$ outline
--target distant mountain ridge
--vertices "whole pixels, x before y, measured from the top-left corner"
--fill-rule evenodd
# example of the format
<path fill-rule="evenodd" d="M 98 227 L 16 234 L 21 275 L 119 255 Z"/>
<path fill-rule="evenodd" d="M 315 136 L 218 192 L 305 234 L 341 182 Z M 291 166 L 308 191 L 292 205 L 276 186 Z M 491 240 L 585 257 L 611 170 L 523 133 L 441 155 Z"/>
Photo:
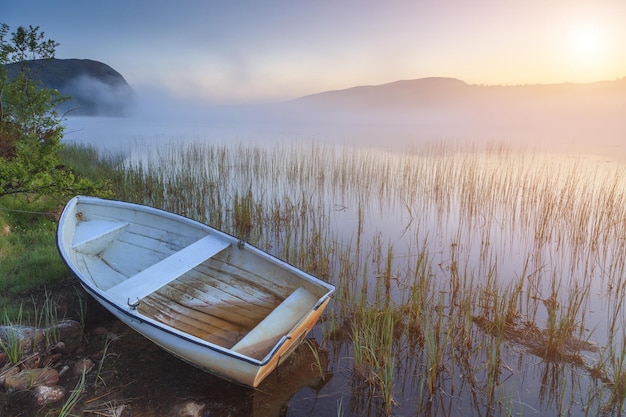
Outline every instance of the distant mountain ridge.
<path fill-rule="evenodd" d="M 465 82 L 456 78 L 440 77 L 428 77 L 424 78 L 405 80 L 399 80 L 378 85 L 372 85 L 356 86 L 344 89 L 322 92 L 302 97 L 300 98 L 314 97 L 324 95 L 342 94 L 348 92 L 363 92 L 379 90 L 384 90 L 396 92 L 411 90 L 419 90 L 423 91 L 464 87 L 470 85 Z"/>
<path fill-rule="evenodd" d="M 119 116 L 124 114 L 133 100 L 133 91 L 122 75 L 111 67 L 101 62 L 87 59 L 54 59 L 50 60 L 33 60 L 6 65 L 9 77 L 15 76 L 20 69 L 20 65 L 26 65 L 32 78 L 38 80 L 47 88 L 56 89 L 72 99 L 64 104 L 60 110 L 72 115 L 96 115 Z"/>
<path fill-rule="evenodd" d="M 424 99 L 431 95 L 447 95 L 451 92 L 459 91 L 469 85 L 462 81 L 454 78 L 432 77 L 412 80 L 401 80 L 374 86 L 357 86 L 346 89 L 324 92 L 302 97 L 294 101 L 302 103 L 317 103 L 321 104 L 331 102 L 335 105 L 344 106 L 359 106 L 385 103 L 397 105 L 402 105 Z"/>
<path fill-rule="evenodd" d="M 338 107 L 371 108 L 386 106 L 392 108 L 403 107 L 444 106 L 449 108 L 459 104 L 472 102 L 483 103 L 493 100 L 525 100 L 530 99 L 541 100 L 552 99 L 556 100 L 565 98 L 576 99 L 603 96 L 624 96 L 626 92 L 626 77 L 618 80 L 587 83 L 536 84 L 524 85 L 472 85 L 456 78 L 431 77 L 411 80 L 402 80 L 374 86 L 358 86 L 340 90 L 335 90 L 304 96 L 292 101 L 299 104 L 330 105 Z"/>
<path fill-rule="evenodd" d="M 291 121 L 303 121 L 312 125 L 334 124 L 348 126 L 410 126 L 414 131 L 427 132 L 434 135 L 461 135 L 479 128 L 492 130 L 494 135 L 500 135 L 502 131 L 511 132 L 526 131 L 530 129 L 559 131 L 568 126 L 575 130 L 574 126 L 593 126 L 598 131 L 607 129 L 611 126 L 622 126 L 626 107 L 626 78 L 589 83 L 571 83 L 504 86 L 472 85 L 458 79 L 435 77 L 410 80 L 404 80 L 373 86 L 361 86 L 304 96 L 276 107 L 275 114 L 282 114 Z"/>

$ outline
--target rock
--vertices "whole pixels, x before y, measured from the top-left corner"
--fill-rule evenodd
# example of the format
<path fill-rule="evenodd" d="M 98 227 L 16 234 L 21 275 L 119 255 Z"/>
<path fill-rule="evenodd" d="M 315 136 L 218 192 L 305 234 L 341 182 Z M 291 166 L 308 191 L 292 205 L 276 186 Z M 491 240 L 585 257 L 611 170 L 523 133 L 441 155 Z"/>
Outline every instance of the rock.
<path fill-rule="evenodd" d="M 73 352 L 79 348 L 82 344 L 83 329 L 79 322 L 72 320 L 62 320 L 57 325 L 44 329 L 36 329 L 32 327 L 20 325 L 4 326 L 0 326 L 0 338 L 7 344 L 12 345 L 17 342 L 21 347 L 23 355 L 29 355 L 33 353 L 45 353 L 49 348 L 59 350 L 59 347 L 68 352 Z M 56 344 L 48 346 L 48 342 Z M 58 340 L 51 340 L 51 336 Z M 61 340 L 63 343 L 56 343 Z"/>
<path fill-rule="evenodd" d="M 108 330 L 106 328 L 102 327 L 98 327 L 92 331 L 92 335 L 95 336 L 105 339 L 106 338 L 108 334 Z"/>
<path fill-rule="evenodd" d="M 71 353 L 75 351 L 82 346 L 83 334 L 83 328 L 80 323 L 74 320 L 61 320 L 59 323 L 46 329 L 36 329 L 32 327 L 19 325 L 7 326 L 0 326 L 0 340 L 11 346 L 18 342 L 23 356 L 31 355 L 33 353 L 43 353 L 49 350 L 61 350 Z"/>
<path fill-rule="evenodd" d="M 42 359 L 41 363 L 43 367 L 52 367 L 64 356 L 60 353 L 55 353 L 46 356 Z"/>
<path fill-rule="evenodd" d="M 111 417 L 121 417 L 123 412 L 127 406 L 126 404 L 123 404 L 114 409 Z"/>
<path fill-rule="evenodd" d="M 0 339 L 9 346 L 17 346 L 18 342 L 24 355 L 30 355 L 33 351 L 33 344 L 35 337 L 35 330 L 31 327 L 19 325 L 11 325 L 7 326 L 0 326 Z"/>
<path fill-rule="evenodd" d="M 119 336 L 114 333 L 109 332 L 106 328 L 102 327 L 99 327 L 92 331 L 91 335 L 97 340 L 108 341 L 106 340 L 113 341 L 118 340 Z"/>
<path fill-rule="evenodd" d="M 83 374 L 83 373 L 87 374 L 94 366 L 94 362 L 91 360 L 86 358 L 84 359 L 79 360 L 74 364 L 73 371 L 74 375 L 78 376 Z"/>
<path fill-rule="evenodd" d="M 61 400 L 65 397 L 66 391 L 64 387 L 60 386 L 51 386 L 41 385 L 36 387 L 33 391 L 34 400 L 35 404 L 39 407 L 57 402 Z"/>
<path fill-rule="evenodd" d="M 67 365 L 64 365 L 59 372 L 59 377 L 61 377 L 71 368 Z"/>
<path fill-rule="evenodd" d="M 7 391 L 18 391 L 30 389 L 34 387 L 45 385 L 52 386 L 57 384 L 59 379 L 58 373 L 55 369 L 49 368 L 40 368 L 36 369 L 27 369 L 6 378 L 4 382 L 4 385 Z"/>
<path fill-rule="evenodd" d="M 48 347 L 48 352 L 51 353 L 58 353 L 62 352 L 66 350 L 66 344 L 61 341 L 58 342 Z"/>
<path fill-rule="evenodd" d="M 63 320 L 57 324 L 54 329 L 60 331 L 58 340 L 63 342 L 65 346 L 64 347 L 66 352 L 70 353 L 74 352 L 82 346 L 83 336 L 83 329 L 82 325 L 78 322 L 73 320 Z"/>
<path fill-rule="evenodd" d="M 5 371 L 4 368 L 0 370 L 0 386 L 5 386 L 5 383 L 6 379 L 10 377 L 19 373 L 19 368 L 14 366 L 15 367 L 11 367 Z"/>
<path fill-rule="evenodd" d="M 24 360 L 23 365 L 24 368 L 28 369 L 32 369 L 39 368 L 41 363 L 41 355 L 37 354 L 34 354 Z"/>
<path fill-rule="evenodd" d="M 180 417 L 204 417 L 208 414 L 203 413 L 206 407 L 206 404 L 199 403 L 194 401 L 191 401 L 181 406 L 179 414 Z"/>

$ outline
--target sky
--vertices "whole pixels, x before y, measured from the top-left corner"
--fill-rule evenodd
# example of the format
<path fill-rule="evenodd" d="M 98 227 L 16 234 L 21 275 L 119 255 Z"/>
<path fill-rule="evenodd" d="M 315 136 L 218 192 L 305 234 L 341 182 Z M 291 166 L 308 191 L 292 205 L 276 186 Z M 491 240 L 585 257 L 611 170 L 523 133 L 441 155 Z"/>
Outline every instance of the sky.
<path fill-rule="evenodd" d="M 106 63 L 122 74 L 134 88 L 157 88 L 174 96 L 223 104 L 285 100 L 325 91 L 427 77 L 454 77 L 471 84 L 508 85 L 612 80 L 626 76 L 626 3 L 622 0 L 532 0 L 509 2 L 498 0 L 397 0 L 383 1 L 327 0 L 309 1 L 109 0 L 105 2 L 78 0 L 19 0 L 0 3 L 0 21 L 9 25 L 12 31 L 21 26 L 39 26 L 47 37 L 59 43 L 56 58 L 92 59 Z"/>

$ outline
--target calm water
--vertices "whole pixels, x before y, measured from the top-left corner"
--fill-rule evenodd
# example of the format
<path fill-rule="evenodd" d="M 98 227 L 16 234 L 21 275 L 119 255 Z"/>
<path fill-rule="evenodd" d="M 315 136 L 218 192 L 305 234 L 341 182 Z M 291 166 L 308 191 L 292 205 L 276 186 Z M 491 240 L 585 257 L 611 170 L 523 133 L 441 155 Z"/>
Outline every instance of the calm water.
<path fill-rule="evenodd" d="M 533 145 L 506 144 L 489 148 L 454 139 L 438 140 L 434 145 L 369 139 L 359 142 L 357 133 L 307 132 L 256 125 L 235 129 L 199 123 L 182 128 L 168 124 L 136 122 L 132 119 L 83 119 L 69 120 L 66 140 L 95 145 L 127 156 L 126 163 L 165 166 L 172 177 L 200 169 L 208 176 L 221 174 L 224 195 L 250 192 L 263 207 L 276 207 L 277 203 L 309 207 L 298 225 L 302 231 L 265 231 L 254 236 L 255 243 L 283 258 L 296 255 L 286 247 L 299 241 L 309 242 L 321 229 L 330 266 L 327 280 L 344 287 L 353 295 L 344 299 L 342 289 L 312 335 L 323 354 L 324 376 L 298 371 L 298 361 L 311 362 L 309 347 L 303 346 L 295 356 L 295 365 L 254 392 L 227 384 L 194 370 L 130 335 L 125 338 L 151 354 L 145 365 L 150 368 L 140 403 L 155 405 L 150 412 L 173 410 L 179 398 L 195 400 L 218 412 L 227 409 L 234 415 L 312 415 L 374 416 L 381 415 L 593 415 L 610 409 L 611 393 L 589 369 L 599 367 L 612 379 L 621 374 L 614 360 L 623 352 L 624 313 L 621 304 L 625 267 L 622 259 L 626 249 L 626 169 L 621 161 L 579 152 L 579 148 L 539 150 Z M 390 408 L 373 382 L 355 370 L 353 343 L 350 331 L 342 327 L 347 303 L 360 303 L 363 298 L 372 306 L 380 301 L 381 276 L 387 277 L 387 297 L 398 305 L 409 304 L 415 266 L 420 255 L 428 257 L 427 273 L 435 299 L 451 311 L 439 316 L 449 325 L 454 299 L 450 291 L 452 279 L 459 278 L 468 291 L 484 296 L 494 276 L 500 289 L 521 281 L 524 287 L 518 307 L 520 320 L 532 320 L 541 330 L 550 324 L 549 305 L 557 305 L 560 320 L 569 317 L 582 326 L 575 334 L 600 348 L 579 351 L 584 363 L 546 360 L 532 353 L 520 339 L 501 340 L 496 349 L 490 336 L 470 322 L 471 346 L 463 351 L 438 327 L 441 356 L 434 385 L 428 385 L 426 375 L 431 369 L 428 344 L 412 342 L 408 331 L 394 341 L 393 401 Z M 222 173 L 212 172 L 218 168 L 188 158 L 179 150 L 197 143 L 229 149 Z M 169 383 L 170 378 L 176 378 L 176 395 L 162 395 Z M 165 361 L 173 373 L 163 376 L 154 362 Z M 242 149 L 261 150 L 244 163 Z M 194 217 L 211 218 L 211 214 L 195 207 Z M 350 280 L 340 276 L 349 257 Z M 289 175 L 290 161 L 294 161 L 298 178 Z M 499 370 L 495 378 L 490 363 L 496 359 Z M 475 316 L 480 310 L 480 300 L 475 300 Z M 231 207 L 222 207 L 224 220 Z"/>

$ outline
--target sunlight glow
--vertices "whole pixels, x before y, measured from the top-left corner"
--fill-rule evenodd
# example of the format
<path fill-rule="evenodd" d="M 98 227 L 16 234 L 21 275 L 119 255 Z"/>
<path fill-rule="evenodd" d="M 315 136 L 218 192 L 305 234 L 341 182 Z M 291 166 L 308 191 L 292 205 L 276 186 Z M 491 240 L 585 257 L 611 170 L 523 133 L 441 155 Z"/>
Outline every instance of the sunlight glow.
<path fill-rule="evenodd" d="M 574 82 L 590 82 L 613 78 L 619 65 L 620 55 L 616 41 L 617 32 L 609 19 L 597 17 L 590 18 L 573 18 L 567 21 L 563 28 L 560 46 L 561 50 L 561 59 L 560 63 L 565 79 Z"/>
<path fill-rule="evenodd" d="M 594 25 L 588 24 L 575 28 L 572 32 L 571 39 L 573 51 L 579 59 L 587 60 L 588 59 L 597 59 L 604 53 L 606 42 L 606 38 L 600 27 Z"/>

